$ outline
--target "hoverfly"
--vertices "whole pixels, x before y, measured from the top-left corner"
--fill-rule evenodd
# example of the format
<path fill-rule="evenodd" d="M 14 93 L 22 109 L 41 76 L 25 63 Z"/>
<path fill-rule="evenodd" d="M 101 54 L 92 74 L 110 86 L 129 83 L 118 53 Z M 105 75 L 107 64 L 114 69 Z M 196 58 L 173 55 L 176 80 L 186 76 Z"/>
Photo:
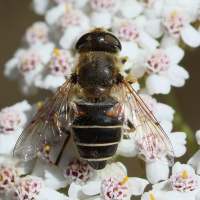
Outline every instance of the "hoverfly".
<path fill-rule="evenodd" d="M 56 143 L 63 134 L 67 135 L 65 142 L 55 164 L 58 165 L 64 149 L 72 135 L 81 158 L 87 161 L 91 167 L 98 170 L 103 169 L 111 158 L 116 155 L 118 145 L 124 136 L 131 132 L 135 132 L 135 140 L 139 148 L 147 152 L 149 157 L 156 156 L 156 159 L 162 160 L 171 165 L 173 164 L 173 148 L 166 134 L 155 118 L 137 93 L 132 87 L 131 83 L 135 82 L 135 79 L 123 76 L 123 64 L 127 61 L 127 57 L 122 58 L 118 57 L 121 50 L 121 45 L 119 40 L 116 36 L 102 28 L 96 28 L 80 37 L 76 44 L 77 57 L 72 72 L 71 76 L 54 94 L 47 102 L 43 108 L 34 118 L 22 133 L 17 142 L 14 149 L 14 157 L 25 160 L 29 160 L 37 156 L 37 152 L 44 143 L 51 146 L 55 145 Z"/>

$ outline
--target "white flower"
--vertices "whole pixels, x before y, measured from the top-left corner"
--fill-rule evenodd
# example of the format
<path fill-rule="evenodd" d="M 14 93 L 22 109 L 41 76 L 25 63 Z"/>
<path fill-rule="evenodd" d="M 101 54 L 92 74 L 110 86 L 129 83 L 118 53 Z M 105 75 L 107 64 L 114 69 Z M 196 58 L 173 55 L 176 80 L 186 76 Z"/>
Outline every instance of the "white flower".
<path fill-rule="evenodd" d="M 191 22 L 187 14 L 184 14 L 186 13 L 175 10 L 163 17 L 163 19 L 162 26 L 165 33 L 161 41 L 161 46 L 162 48 L 166 48 L 179 43 L 180 37 L 181 35 L 182 40 L 188 45 L 192 47 L 198 47 L 200 44 L 200 34 L 195 28 L 190 25 L 190 21 Z"/>
<path fill-rule="evenodd" d="M 71 9 L 70 5 L 60 4 L 59 4 L 55 7 L 54 7 L 47 12 L 45 16 L 45 19 L 49 25 L 52 25 L 57 24 L 57 25 L 60 29 L 61 35 L 62 35 L 60 39 L 59 38 L 59 43 L 62 48 L 69 49 L 74 49 L 74 46 L 76 41 L 81 34 L 89 28 L 89 18 L 80 10 L 71 10 Z"/>
<path fill-rule="evenodd" d="M 119 147 L 119 154 L 126 157 L 132 157 L 137 155 L 137 153 L 139 157 L 146 162 L 146 172 L 148 180 L 152 183 L 156 183 L 160 181 L 160 180 L 164 180 L 168 178 L 169 173 L 169 169 L 168 164 L 165 157 L 166 152 L 165 151 L 166 148 L 161 141 L 159 144 L 160 136 L 157 140 L 157 144 L 158 152 L 149 153 L 148 148 L 151 148 L 150 143 L 152 146 L 156 136 L 156 134 L 148 136 L 148 141 L 145 141 L 141 139 L 136 142 L 135 141 L 135 133 L 130 133 L 129 135 L 131 139 L 123 139 L 120 144 Z M 165 131 L 171 142 L 174 151 L 174 155 L 175 157 L 179 157 L 185 154 L 186 150 L 185 143 L 186 145 L 186 134 L 183 132 L 178 132 L 170 133 L 172 129 L 172 123 L 164 120 L 160 123 L 161 126 Z M 140 131 L 138 128 L 137 133 L 138 135 L 142 136 L 142 133 L 138 132 Z M 143 144 L 144 145 L 145 145 L 146 143 L 147 145 L 144 150 Z"/>
<path fill-rule="evenodd" d="M 143 12 L 145 16 L 149 19 L 155 19 L 159 17 L 161 17 L 164 1 L 165 0 L 139 0 L 139 1 L 144 7 L 144 12 Z"/>
<path fill-rule="evenodd" d="M 198 150 L 188 161 L 187 163 L 191 165 L 196 171 L 197 174 L 200 174 L 200 150 Z M 200 143 L 200 131 L 197 131 L 196 134 L 196 139 L 199 146 Z"/>
<path fill-rule="evenodd" d="M 69 77 L 71 73 L 71 69 L 74 61 L 74 59 L 72 56 L 70 51 L 61 49 L 59 50 L 55 50 L 55 51 L 49 63 L 46 68 L 41 73 L 36 76 L 35 80 L 35 84 L 36 86 L 41 88 L 48 89 L 52 90 L 53 92 L 66 81 L 66 78 L 70 78 Z"/>
<path fill-rule="evenodd" d="M 48 41 L 49 29 L 46 23 L 44 22 L 35 22 L 32 26 L 28 28 L 25 35 L 25 40 L 29 43 L 27 44 L 31 45 L 37 42 L 44 42 L 44 43 Z"/>
<path fill-rule="evenodd" d="M 166 16 L 167 15 L 174 10 L 177 10 L 184 13 L 188 15 L 190 22 L 195 22 L 197 20 L 199 7 L 199 0 L 183 0 L 185 1 L 179 0 L 164 0 L 164 3 L 162 12 L 162 16 Z"/>
<path fill-rule="evenodd" d="M 0 198 L 5 199 L 5 200 L 12 199 L 13 192 L 13 188 L 15 184 L 19 181 L 19 177 L 28 173 L 32 170 L 34 162 L 34 160 L 25 163 L 14 160 L 13 159 L 11 154 L 9 155 L 1 155 L 0 160 Z"/>
<path fill-rule="evenodd" d="M 75 160 L 74 161 L 67 164 L 63 171 L 64 171 L 64 177 L 71 183 L 75 182 L 74 183 L 82 185 L 94 175 L 94 171 L 88 163 L 87 161 L 79 159 Z"/>
<path fill-rule="evenodd" d="M 52 1 L 50 0 L 33 0 L 32 3 L 33 10 L 39 15 L 44 15 L 47 9 L 52 6 Z"/>
<path fill-rule="evenodd" d="M 38 91 L 34 84 L 34 80 L 36 75 L 41 72 L 45 64 L 47 64 L 51 57 L 54 48 L 54 44 L 52 43 L 47 43 L 43 44 L 39 43 L 37 43 L 33 45 L 28 49 L 20 49 L 15 53 L 13 58 L 8 61 L 5 65 L 5 69 L 4 73 L 6 77 L 7 76 L 11 78 L 17 78 L 20 74 L 21 76 L 20 83 L 21 89 L 24 94 L 34 94 Z"/>
<path fill-rule="evenodd" d="M 194 170 L 190 165 L 184 164 L 179 163 L 181 162 L 176 162 L 174 166 L 172 168 L 172 176 L 167 180 L 154 185 L 153 186 L 153 190 L 151 191 L 159 191 L 165 193 L 165 194 L 170 193 L 172 194 L 171 191 L 174 191 L 173 195 L 175 195 L 177 200 L 178 199 L 198 200 L 200 199 L 200 186 L 199 188 L 200 182 L 200 177 L 196 175 Z"/>
<path fill-rule="evenodd" d="M 113 21 L 112 28 L 113 33 L 120 39 L 122 46 L 122 50 L 120 54 L 122 56 L 128 56 L 131 61 L 135 59 L 137 57 L 138 53 L 138 46 L 142 47 L 143 49 L 150 50 L 156 49 L 156 48 L 159 44 L 157 41 L 147 34 L 143 28 L 146 19 L 144 16 L 140 16 L 133 20 L 129 19 L 122 19 L 115 17 Z M 130 68 L 130 64 L 126 64 L 129 66 Z"/>
<path fill-rule="evenodd" d="M 13 151 L 14 146 L 19 136 L 22 132 L 25 127 L 29 121 L 30 119 L 30 115 L 31 107 L 26 100 L 25 100 L 21 102 L 9 107 L 5 108 L 0 111 L 0 154 L 7 154 Z"/>
<path fill-rule="evenodd" d="M 56 200 L 54 199 L 63 200 L 65 199 L 68 198 L 58 192 L 47 187 L 45 187 L 44 181 L 41 179 L 37 177 L 31 176 L 27 176 L 22 178 L 21 178 L 19 182 L 15 186 L 14 190 L 14 194 L 13 199 L 16 200 L 20 200 L 25 199 L 29 200 L 33 199 L 38 200 Z"/>
<path fill-rule="evenodd" d="M 111 22 L 113 14 L 118 10 L 119 6 L 119 0 L 91 0 L 91 3 L 92 11 L 90 15 L 90 22 L 92 26 L 99 27 L 106 27 L 107 29 L 111 27 Z"/>
<path fill-rule="evenodd" d="M 188 73 L 185 69 L 178 65 L 178 64 L 183 57 L 184 55 L 184 51 L 180 48 L 177 46 L 172 46 L 166 49 L 157 49 L 152 51 L 146 52 L 148 53 L 142 52 L 141 54 L 135 62 L 132 67 L 130 72 L 132 76 L 138 78 L 142 77 L 145 73 L 148 75 L 146 81 L 146 85 L 147 91 L 150 95 L 155 94 L 167 94 L 169 93 L 171 89 L 171 85 L 177 87 L 182 87 L 185 83 L 185 79 L 189 79 L 189 75 Z"/>
<path fill-rule="evenodd" d="M 137 1 L 135 0 L 125 0 L 121 1 L 121 3 L 119 9 L 120 13 L 124 18 L 131 19 L 135 18 L 142 13 L 143 9 L 142 5 Z"/>
<path fill-rule="evenodd" d="M 74 183 L 71 184 L 69 190 L 69 197 L 78 198 L 82 200 L 84 200 L 89 196 L 94 196 L 86 199 L 106 200 L 115 199 L 114 197 L 119 194 L 118 199 L 128 200 L 133 195 L 140 195 L 143 193 L 144 189 L 148 183 L 148 181 L 143 179 L 130 177 L 131 178 L 127 178 L 127 173 L 126 169 L 124 165 L 120 163 L 114 163 L 110 165 L 107 165 L 104 169 L 97 171 L 96 170 L 97 174 L 93 179 L 93 180 L 88 181 L 84 186 L 79 186 Z"/>

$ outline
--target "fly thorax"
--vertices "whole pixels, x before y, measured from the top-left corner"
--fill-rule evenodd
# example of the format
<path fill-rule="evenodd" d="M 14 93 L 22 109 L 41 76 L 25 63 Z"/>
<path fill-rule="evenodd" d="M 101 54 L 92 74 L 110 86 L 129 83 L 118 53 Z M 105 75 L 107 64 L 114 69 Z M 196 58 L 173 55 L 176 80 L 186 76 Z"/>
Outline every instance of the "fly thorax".
<path fill-rule="evenodd" d="M 109 94 L 111 89 L 116 83 L 116 74 L 118 73 L 118 69 L 116 64 L 118 59 L 110 53 L 106 52 L 87 52 L 89 53 L 83 53 L 88 55 L 82 56 L 79 57 L 80 61 L 79 63 L 80 65 L 77 70 L 78 84 L 83 88 L 83 92 L 86 97 L 91 98 L 101 98 Z"/>

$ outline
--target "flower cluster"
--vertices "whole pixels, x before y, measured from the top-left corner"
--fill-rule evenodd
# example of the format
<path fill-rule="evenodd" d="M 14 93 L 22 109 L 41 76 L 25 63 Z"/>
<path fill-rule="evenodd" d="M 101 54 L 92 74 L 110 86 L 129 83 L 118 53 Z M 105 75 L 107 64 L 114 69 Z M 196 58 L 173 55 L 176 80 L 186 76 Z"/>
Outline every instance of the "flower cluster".
<path fill-rule="evenodd" d="M 71 75 L 76 58 L 75 44 L 80 36 L 89 31 L 93 27 L 103 27 L 118 37 L 123 47 L 119 57 L 125 57 L 127 61 L 119 71 L 126 77 L 132 76 L 138 78 L 138 82 L 130 85 L 140 96 L 133 100 L 128 96 L 126 100 L 133 103 L 132 114 L 133 128 L 127 128 L 129 121 L 124 118 L 124 133 L 116 151 L 116 155 L 127 157 L 137 157 L 144 166 L 147 180 L 135 177 L 127 177 L 127 169 L 120 161 L 107 164 L 105 168 L 100 170 L 94 170 L 86 159 L 81 159 L 75 143 L 72 138 L 68 140 L 68 129 L 73 119 L 68 119 L 66 110 L 70 107 L 72 102 L 65 102 L 67 91 L 60 97 L 57 92 L 56 100 L 60 107 L 50 103 L 50 111 L 45 107 L 45 103 L 39 103 L 32 106 L 25 101 L 0 110 L 0 200 L 47 200 L 130 200 L 132 195 L 141 196 L 141 200 L 174 199 L 200 199 L 200 177 L 194 173 L 200 174 L 200 154 L 199 150 L 189 161 L 187 165 L 176 162 L 172 169 L 171 176 L 169 167 L 173 164 L 173 157 L 179 158 L 186 153 L 186 132 L 172 132 L 175 110 L 168 105 L 157 101 L 152 94 L 169 94 L 172 87 L 183 87 L 190 74 L 178 63 L 183 59 L 185 53 L 182 47 L 183 43 L 193 48 L 200 46 L 200 32 L 193 27 L 194 22 L 200 20 L 199 14 L 200 0 L 60 0 L 32 0 L 31 8 L 38 14 L 44 16 L 44 22 L 36 22 L 28 28 L 23 38 L 22 47 L 17 50 L 14 55 L 5 65 L 4 75 L 10 78 L 19 79 L 21 91 L 27 95 L 36 95 L 39 88 L 55 92 Z M 12 159 L 12 152 L 18 138 L 29 122 L 36 122 L 31 120 L 38 111 L 42 111 L 40 117 L 45 121 L 38 122 L 39 126 L 31 129 L 32 138 L 27 143 L 28 148 L 22 150 L 23 140 L 17 147 L 27 162 Z M 144 189 L 149 183 L 153 184 L 153 189 L 144 193 Z M 123 111 L 128 117 L 131 111 L 125 108 L 127 102 L 125 101 Z M 47 118 L 43 115 L 43 110 L 48 112 L 51 119 Z M 196 134 L 198 144 L 200 144 L 200 133 L 199 130 Z M 81 116 L 84 112 L 75 108 L 76 112 Z M 27 151 L 31 155 L 32 161 L 27 155 Z M 66 194 L 58 192 L 61 188 Z M 157 121 L 149 117 L 154 115 Z M 146 109 L 145 114 L 141 109 Z M 65 124 L 64 129 L 60 124 Z M 77 96 L 82 94 L 80 90 Z M 30 149 L 35 149 L 32 153 Z"/>

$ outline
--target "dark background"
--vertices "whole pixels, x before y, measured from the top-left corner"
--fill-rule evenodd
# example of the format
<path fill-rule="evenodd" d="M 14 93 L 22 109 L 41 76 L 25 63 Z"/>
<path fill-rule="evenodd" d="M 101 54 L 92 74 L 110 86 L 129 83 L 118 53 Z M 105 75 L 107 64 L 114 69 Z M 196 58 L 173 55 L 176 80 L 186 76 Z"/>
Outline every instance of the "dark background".
<path fill-rule="evenodd" d="M 7 106 L 10 106 L 27 98 L 30 104 L 34 103 L 40 100 L 44 100 L 46 96 L 51 96 L 52 92 L 44 90 L 40 90 L 36 96 L 25 96 L 20 93 L 18 85 L 18 80 L 10 80 L 3 75 L 4 65 L 9 59 L 13 57 L 14 52 L 19 48 L 21 43 L 21 39 L 25 32 L 27 28 L 33 24 L 33 22 L 43 20 L 43 17 L 35 14 L 30 8 L 30 4 L 31 0 L 0 0 L 0 68 L 1 66 L 0 75 L 0 108 L 3 108 Z M 178 101 L 179 106 L 185 121 L 191 128 L 195 133 L 200 127 L 200 63 L 200 48 L 190 51 L 186 51 L 186 55 L 180 64 L 182 66 L 189 72 L 190 76 L 189 80 L 187 80 L 185 86 L 181 88 L 172 88 L 175 94 Z M 135 158 L 130 158 L 126 160 L 128 168 L 129 176 L 138 176 L 141 172 L 140 168 Z M 186 162 L 192 154 L 191 152 L 184 157 L 182 161 Z M 163 102 L 166 100 L 164 96 L 158 96 Z"/>

